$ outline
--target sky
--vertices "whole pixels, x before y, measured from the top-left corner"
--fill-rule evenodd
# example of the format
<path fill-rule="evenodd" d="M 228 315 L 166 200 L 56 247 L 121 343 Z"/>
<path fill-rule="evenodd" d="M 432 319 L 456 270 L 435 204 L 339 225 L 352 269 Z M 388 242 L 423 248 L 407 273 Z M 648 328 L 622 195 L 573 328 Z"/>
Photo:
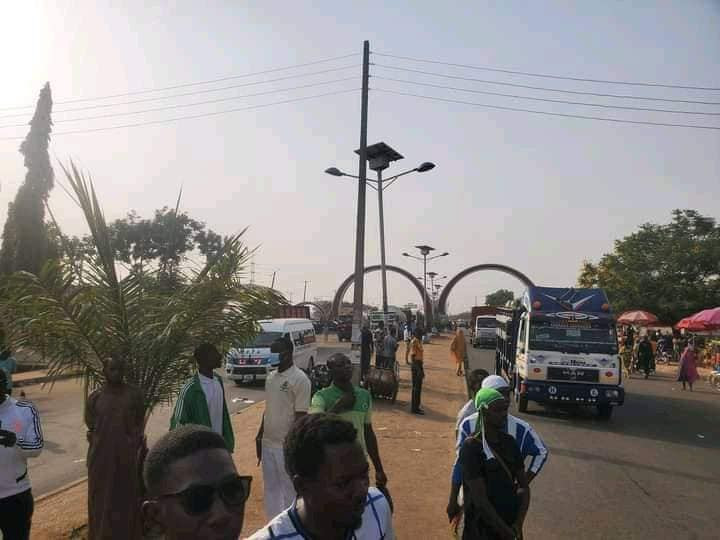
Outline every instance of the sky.
<path fill-rule="evenodd" d="M 49 80 L 56 104 L 51 152 L 55 165 L 72 159 L 91 175 L 109 221 L 132 210 L 149 217 L 156 208 L 173 204 L 182 185 L 182 209 L 217 232 L 230 234 L 249 226 L 245 241 L 257 249 L 254 280 L 267 285 L 276 271 L 276 287 L 297 303 L 308 280 L 306 299 L 329 299 L 354 267 L 357 182 L 322 173 L 330 165 L 356 175 L 360 128 L 360 65 L 363 40 L 370 40 L 371 55 L 368 142 L 385 141 L 405 157 L 385 171 L 386 177 L 432 160 L 435 170 L 398 179 L 384 194 L 387 262 L 422 276 L 422 263 L 401 256 L 420 243 L 451 253 L 428 265 L 447 281 L 466 267 L 484 263 L 509 264 L 544 286 L 572 286 L 584 259 L 596 260 L 644 222 L 667 223 L 673 208 L 692 208 L 717 219 L 720 196 L 720 130 L 626 124 L 509 111 L 381 92 L 391 90 L 437 98 L 573 115 L 720 127 L 720 117 L 587 107 L 487 95 L 478 91 L 614 105 L 719 113 L 720 106 L 600 97 L 521 88 L 467 79 L 576 91 L 692 101 L 720 101 L 720 17 L 720 3 L 714 1 L 562 2 L 432 2 L 428 1 L 304 2 L 43 2 L 27 0 L 7 2 L 0 25 L 0 225 L 25 173 L 16 137 L 24 137 L 40 87 Z M 450 293 L 450 312 L 464 311 L 500 287 L 522 293 L 522 283 L 499 272 L 478 272 L 461 281 Z M 597 80 L 634 81 L 711 88 L 703 90 L 624 85 L 525 76 L 388 57 L 378 53 L 449 63 Z M 49 202 L 65 234 L 86 233 L 80 209 L 56 186 Z M 365 264 L 379 264 L 377 193 L 368 189 Z M 388 274 L 389 303 L 419 302 L 418 292 L 404 278 Z M 148 93 L 137 92 L 256 73 L 353 54 L 345 58 L 259 75 Z M 88 130 L 237 109 L 244 110 L 166 123 L 97 131 Z M 365 302 L 380 304 L 380 275 L 373 273 L 365 281 Z M 259 93 L 263 95 L 129 115 L 125 113 Z M 158 100 L 107 107 L 96 106 L 163 96 Z M 237 88 L 168 98 L 176 94 L 227 87 Z M 463 88 L 469 93 L 416 83 Z M 294 102 L 279 101 L 342 92 Z"/>

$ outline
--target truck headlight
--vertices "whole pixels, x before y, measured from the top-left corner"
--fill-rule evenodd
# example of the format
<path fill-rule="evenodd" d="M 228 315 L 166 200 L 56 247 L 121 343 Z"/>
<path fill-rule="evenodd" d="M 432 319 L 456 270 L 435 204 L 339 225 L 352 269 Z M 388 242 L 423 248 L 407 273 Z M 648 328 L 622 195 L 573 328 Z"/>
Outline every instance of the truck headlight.
<path fill-rule="evenodd" d="M 619 398 L 619 392 L 620 391 L 612 389 L 614 390 L 606 390 L 605 393 L 606 397 L 615 399 Z"/>

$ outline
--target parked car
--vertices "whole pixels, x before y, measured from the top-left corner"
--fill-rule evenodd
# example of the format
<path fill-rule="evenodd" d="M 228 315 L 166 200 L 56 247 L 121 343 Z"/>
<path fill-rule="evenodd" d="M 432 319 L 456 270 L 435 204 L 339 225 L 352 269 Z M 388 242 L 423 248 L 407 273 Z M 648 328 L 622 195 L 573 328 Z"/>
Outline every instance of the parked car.
<path fill-rule="evenodd" d="M 308 319 L 270 319 L 259 321 L 261 331 L 252 342 L 243 346 L 230 349 L 226 357 L 226 373 L 228 378 L 234 381 L 236 385 L 265 380 L 268 373 L 277 369 L 279 362 L 278 354 L 270 352 L 270 346 L 276 340 L 284 336 L 289 336 L 293 344 L 293 359 L 296 366 L 308 373 L 313 369 L 317 355 L 316 335 L 312 322 Z"/>
<path fill-rule="evenodd" d="M 337 333 L 338 339 L 341 343 L 344 340 L 351 341 L 352 335 L 352 319 L 348 320 L 341 320 L 336 322 Z"/>

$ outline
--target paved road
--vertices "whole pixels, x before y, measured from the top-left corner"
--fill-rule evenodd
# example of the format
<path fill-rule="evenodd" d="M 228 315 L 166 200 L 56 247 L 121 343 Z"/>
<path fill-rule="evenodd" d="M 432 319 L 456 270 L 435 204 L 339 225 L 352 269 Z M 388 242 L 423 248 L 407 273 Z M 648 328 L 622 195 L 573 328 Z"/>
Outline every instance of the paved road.
<path fill-rule="evenodd" d="M 697 384 L 694 392 L 683 392 L 672 377 L 656 375 L 647 380 L 633 378 L 625 383 L 627 394 L 626 405 L 616 408 L 609 422 L 598 420 L 591 411 L 571 412 L 547 409 L 531 402 L 528 414 L 520 414 L 513 406 L 511 413 L 522 417 L 533 425 L 550 449 L 550 459 L 533 486 L 531 507 L 526 534 L 530 538 L 661 538 L 684 539 L 718 538 L 717 519 L 717 496 L 720 490 L 720 394 L 703 382 Z M 494 370 L 494 352 L 470 349 L 470 367 Z"/>
<path fill-rule="evenodd" d="M 32 400 L 38 408 L 41 416 L 45 445 L 43 452 L 38 458 L 30 460 L 30 473 L 34 494 L 38 496 L 53 490 L 86 475 L 85 461 L 87 446 L 83 421 L 82 384 L 72 380 L 58 381 L 52 389 L 34 385 L 23 387 L 28 399 Z M 264 399 L 264 390 L 262 385 L 237 387 L 230 381 L 225 380 L 225 386 L 230 414 L 234 414 L 253 403 Z M 168 430 L 173 405 L 157 408 L 149 420 L 146 432 L 150 445 Z M 348 349 L 350 345 L 326 347 L 321 344 L 319 348 L 318 363 L 324 363 L 326 358 L 334 352 Z"/>

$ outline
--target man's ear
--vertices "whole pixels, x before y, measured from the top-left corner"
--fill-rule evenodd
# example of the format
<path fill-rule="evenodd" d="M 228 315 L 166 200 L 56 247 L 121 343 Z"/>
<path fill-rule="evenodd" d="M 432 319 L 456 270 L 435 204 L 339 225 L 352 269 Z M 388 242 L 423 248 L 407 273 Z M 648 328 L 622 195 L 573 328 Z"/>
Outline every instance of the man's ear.
<path fill-rule="evenodd" d="M 160 505 L 157 501 L 147 500 L 142 503 L 141 511 L 143 526 L 143 532 L 144 536 L 151 538 L 162 535 L 165 533 L 164 523 L 162 514 L 163 512 Z"/>
<path fill-rule="evenodd" d="M 296 492 L 297 496 L 301 496 L 304 493 L 307 482 L 308 481 L 299 475 L 294 475 L 292 478 L 292 482 Z"/>

